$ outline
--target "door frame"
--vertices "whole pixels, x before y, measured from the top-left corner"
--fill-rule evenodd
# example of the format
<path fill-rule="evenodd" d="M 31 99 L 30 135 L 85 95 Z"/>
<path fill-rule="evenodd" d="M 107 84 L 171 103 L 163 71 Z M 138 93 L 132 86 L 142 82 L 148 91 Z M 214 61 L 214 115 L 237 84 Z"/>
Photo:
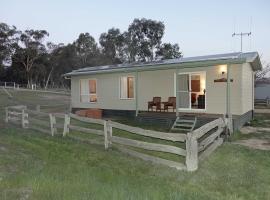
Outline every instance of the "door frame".
<path fill-rule="evenodd" d="M 189 108 L 175 108 L 179 111 L 191 111 L 202 112 L 206 112 L 207 108 L 207 89 L 206 82 L 207 78 L 206 75 L 206 71 L 195 71 L 193 72 L 181 72 L 175 73 L 175 82 L 176 83 L 174 84 L 178 84 L 178 75 L 189 75 Z M 201 76 L 203 74 L 205 78 L 205 92 L 206 90 L 205 97 L 205 107 L 204 109 L 192 108 L 191 101 L 191 76 L 194 75 L 199 75 Z M 177 91 L 177 89 L 176 85 L 175 86 L 175 94 L 178 95 L 179 95 L 180 90 Z M 178 96 L 177 99 L 178 101 Z"/>

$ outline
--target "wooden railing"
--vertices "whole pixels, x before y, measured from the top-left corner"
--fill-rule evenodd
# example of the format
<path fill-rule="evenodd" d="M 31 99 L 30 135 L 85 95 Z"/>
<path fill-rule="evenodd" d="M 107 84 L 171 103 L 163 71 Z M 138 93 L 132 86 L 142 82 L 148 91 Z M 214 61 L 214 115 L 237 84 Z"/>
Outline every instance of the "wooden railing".
<path fill-rule="evenodd" d="M 188 171 L 194 171 L 198 169 L 198 166 L 199 160 L 202 160 L 213 152 L 218 146 L 222 144 L 223 140 L 224 139 L 220 137 L 225 130 L 225 123 L 223 119 L 221 118 L 217 118 L 219 119 L 214 120 L 191 132 L 187 133 L 187 138 L 186 145 L 188 150 L 187 153 L 186 163 Z"/>
<path fill-rule="evenodd" d="M 72 124 L 72 119 L 80 122 L 94 124 L 98 124 L 104 126 L 102 127 L 106 127 L 106 120 L 88 118 L 84 117 L 81 117 L 71 113 L 67 115 L 65 115 L 65 119 L 63 131 L 63 136 L 65 136 L 72 131 L 82 132 L 84 133 L 91 134 L 104 137 L 105 128 L 102 129 L 104 130 L 100 130 L 95 128 L 83 127 L 83 125 L 81 123 L 80 125 Z M 93 139 L 87 139 L 87 142 L 93 144 L 101 144 L 103 143 Z M 83 140 L 78 137 L 70 135 L 68 136 L 71 137 L 74 139 L 79 140 Z"/>
<path fill-rule="evenodd" d="M 6 115 L 5 120 L 8 124 L 8 122 L 14 123 L 18 125 L 21 125 L 22 128 L 27 128 L 39 131 L 45 133 L 50 134 L 53 136 L 58 133 L 57 132 L 57 128 L 63 128 L 63 125 L 59 124 L 56 123 L 56 119 L 57 117 L 64 118 L 64 114 L 55 114 L 42 112 L 34 110 L 27 109 L 27 107 L 25 106 L 10 106 L 5 108 Z"/>
<path fill-rule="evenodd" d="M 114 135 L 112 130 L 114 128 L 126 131 L 130 133 L 138 135 L 162 140 L 162 141 L 179 142 L 185 142 L 186 138 L 186 134 L 181 134 L 161 132 L 143 129 L 122 124 L 115 122 L 107 121 L 107 135 L 105 132 L 105 149 L 110 148 L 114 144 L 118 144 L 122 146 L 115 145 L 119 150 L 133 156 L 140 157 L 138 158 L 156 163 L 165 165 L 179 169 L 186 169 L 184 163 L 173 161 L 161 158 L 154 156 L 152 156 L 142 153 L 126 148 L 127 147 L 133 147 L 146 150 L 162 152 L 174 154 L 181 156 L 186 156 L 186 149 L 174 146 L 170 144 L 161 144 L 152 142 L 148 142 L 137 140 L 116 136 Z"/>
<path fill-rule="evenodd" d="M 50 114 L 32 110 L 28 110 L 25 106 L 7 107 L 6 110 L 6 122 L 11 122 L 19 124 L 24 128 L 31 128 L 43 132 L 50 133 L 52 136 L 57 133 L 57 128 L 63 128 L 63 136 L 73 137 L 71 132 L 80 132 L 99 136 L 100 142 L 94 139 L 87 139 L 87 142 L 94 144 L 101 144 L 103 143 L 106 150 L 114 147 L 127 154 L 149 161 L 178 169 L 190 171 L 194 171 L 198 169 L 199 160 L 202 160 L 212 153 L 218 146 L 222 144 L 223 140 L 220 136 L 225 130 L 225 121 L 221 118 L 214 120 L 193 131 L 186 134 L 178 133 L 170 133 L 148 130 L 119 123 L 100 119 L 93 119 L 84 117 L 80 117 L 74 114 Z M 135 150 L 137 149 L 145 150 L 155 152 L 162 152 L 176 155 L 184 157 L 185 162 L 181 163 L 179 157 L 179 162 L 176 160 L 168 160 L 157 156 L 151 155 Z M 79 123 L 74 123 L 73 120 L 89 125 L 100 125 L 100 129 L 90 126 L 85 127 Z M 63 119 L 63 124 L 56 124 L 56 118 L 60 118 Z M 126 135 L 130 135 L 139 136 L 140 139 L 132 139 Z M 84 141 L 84 138 L 74 138 Z M 43 118 L 39 120 L 38 115 Z M 118 130 L 122 130 L 120 135 Z"/>
<path fill-rule="evenodd" d="M 255 106 L 265 106 L 269 107 L 270 105 L 270 99 L 268 98 L 264 99 L 255 99 Z"/>

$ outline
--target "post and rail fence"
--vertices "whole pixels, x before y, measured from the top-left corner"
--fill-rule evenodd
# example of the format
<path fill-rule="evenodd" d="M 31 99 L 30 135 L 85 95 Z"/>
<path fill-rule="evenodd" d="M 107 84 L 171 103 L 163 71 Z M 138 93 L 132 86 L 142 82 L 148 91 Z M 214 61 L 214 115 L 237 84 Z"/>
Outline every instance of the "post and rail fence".
<path fill-rule="evenodd" d="M 47 133 L 53 136 L 59 132 L 58 129 L 63 129 L 62 133 L 63 137 L 70 137 L 75 139 L 84 140 L 72 136 L 71 132 L 77 132 L 90 134 L 99 138 L 98 140 L 94 139 L 87 140 L 88 143 L 95 144 L 104 145 L 106 150 L 116 148 L 122 152 L 141 159 L 155 163 L 164 165 L 181 170 L 194 171 L 198 169 L 199 162 L 208 156 L 219 146 L 223 143 L 223 139 L 220 135 L 227 129 L 223 118 L 219 118 L 214 120 L 209 123 L 204 125 L 199 128 L 187 133 L 170 133 L 148 130 L 119 123 L 108 120 L 87 118 L 78 116 L 74 114 L 50 113 L 46 113 L 35 110 L 30 110 L 25 107 L 27 106 L 11 106 L 6 108 L 6 116 L 5 121 L 21 125 L 22 128 L 28 128 Z M 140 150 L 155 152 L 163 152 L 180 156 L 184 158 L 184 162 L 168 160 L 154 155 L 149 155 Z M 141 139 L 133 139 L 117 134 L 117 130 L 141 137 Z M 57 122 L 59 117 L 63 121 L 59 124 Z M 81 124 L 94 125 L 85 127 Z M 151 139 L 150 142 L 144 139 L 146 138 Z M 159 140 L 159 142 L 152 142 L 155 140 Z M 135 149 L 139 149 L 140 151 L 136 151 Z M 75 123 L 73 122 L 82 122 L 80 123 Z"/>

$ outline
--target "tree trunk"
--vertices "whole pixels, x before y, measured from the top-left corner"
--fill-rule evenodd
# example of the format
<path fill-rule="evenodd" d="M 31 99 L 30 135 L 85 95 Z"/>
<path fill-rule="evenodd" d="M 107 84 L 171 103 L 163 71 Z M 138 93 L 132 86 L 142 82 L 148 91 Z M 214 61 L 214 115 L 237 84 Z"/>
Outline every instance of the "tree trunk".
<path fill-rule="evenodd" d="M 47 90 L 48 84 L 53 70 L 53 66 L 50 71 L 46 82 L 45 89 L 46 90 Z"/>
<path fill-rule="evenodd" d="M 31 88 L 30 79 L 30 73 L 29 72 L 25 72 L 27 73 L 27 88 Z"/>

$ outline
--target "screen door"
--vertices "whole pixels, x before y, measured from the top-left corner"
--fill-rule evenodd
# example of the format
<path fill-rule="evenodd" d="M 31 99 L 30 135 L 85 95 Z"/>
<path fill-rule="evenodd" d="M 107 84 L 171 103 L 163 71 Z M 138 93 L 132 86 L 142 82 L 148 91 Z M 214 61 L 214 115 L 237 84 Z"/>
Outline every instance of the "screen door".
<path fill-rule="evenodd" d="M 177 91 L 178 99 L 178 108 L 183 109 L 189 109 L 190 107 L 190 75 L 188 74 L 178 74 L 177 82 L 178 86 L 178 93 Z"/>

